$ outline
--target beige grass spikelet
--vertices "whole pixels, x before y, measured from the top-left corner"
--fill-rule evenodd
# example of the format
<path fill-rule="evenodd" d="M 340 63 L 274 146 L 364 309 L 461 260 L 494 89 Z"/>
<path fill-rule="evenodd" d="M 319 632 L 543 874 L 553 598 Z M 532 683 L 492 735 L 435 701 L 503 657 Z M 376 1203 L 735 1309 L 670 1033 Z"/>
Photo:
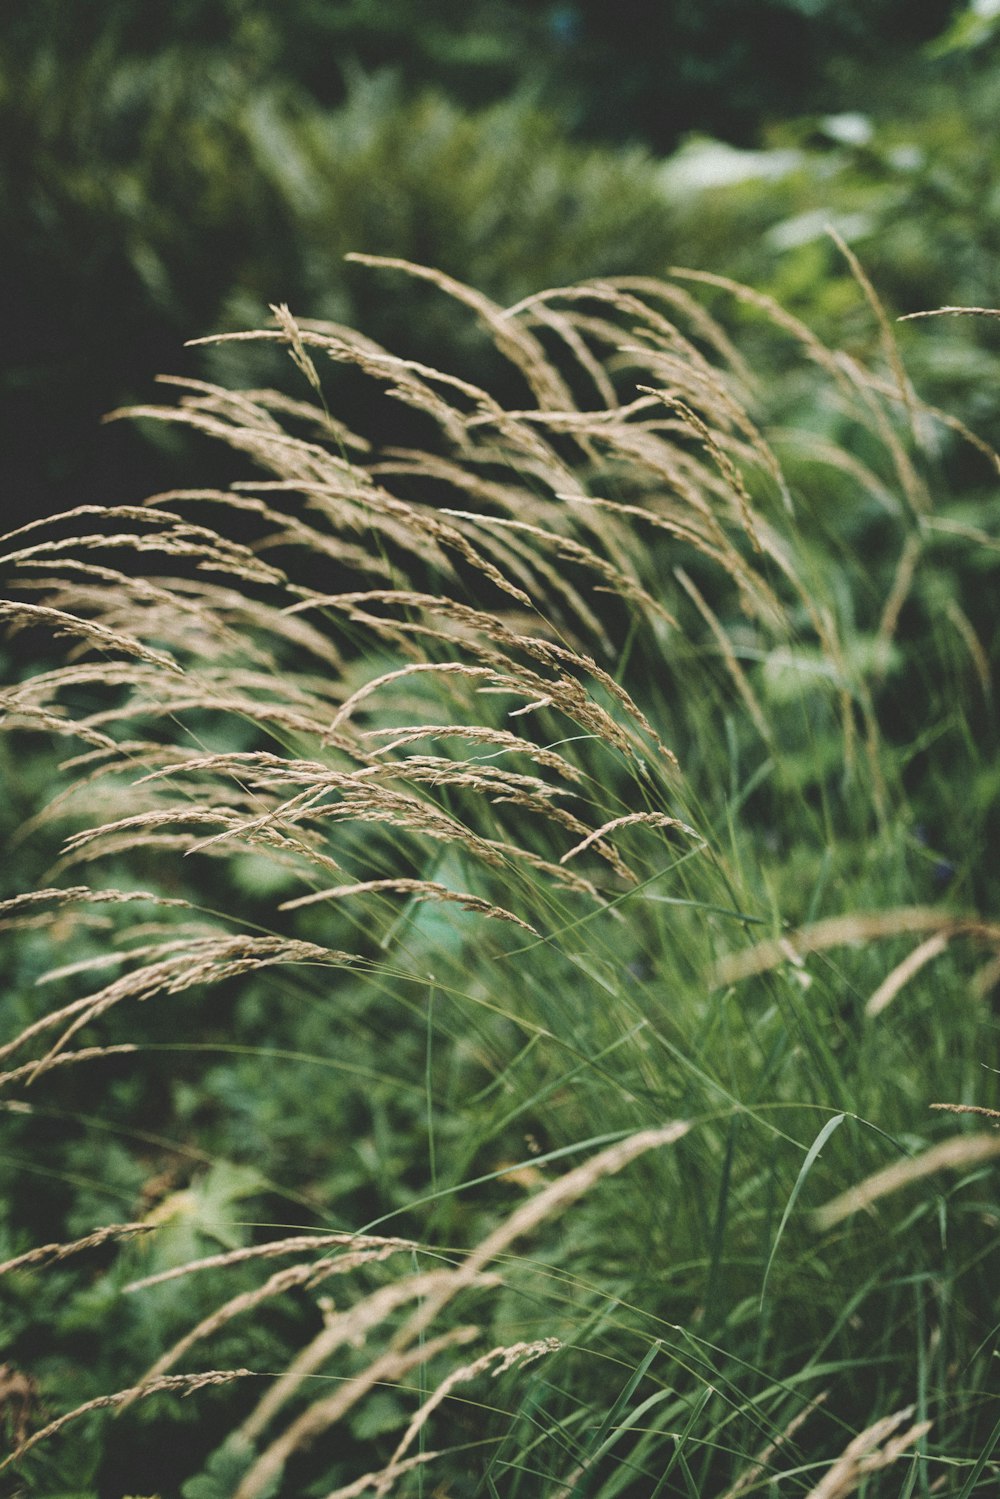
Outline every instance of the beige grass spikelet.
<path fill-rule="evenodd" d="M 561 857 L 560 863 L 565 863 L 574 858 L 610 833 L 626 826 L 642 825 L 661 829 L 676 828 L 697 839 L 695 831 L 677 818 L 658 813 L 631 813 L 615 818 L 589 833 L 584 839 Z"/>
<path fill-rule="evenodd" d="M 133 1043 L 119 1043 L 115 1045 L 83 1047 L 70 1052 L 62 1052 L 50 1060 L 45 1070 L 91 1062 L 105 1058 L 135 1055 L 141 1049 Z M 36 1061 L 32 1061 L 0 1073 L 0 1089 L 10 1084 L 33 1081 L 38 1065 Z M 5 1107 L 14 1107 L 8 1103 Z"/>
<path fill-rule="evenodd" d="M 140 1236 L 151 1231 L 152 1225 L 141 1222 L 108 1225 L 89 1234 L 70 1242 L 44 1245 L 18 1255 L 0 1264 L 0 1276 L 12 1271 L 40 1267 L 60 1261 L 112 1241 L 117 1242 Z"/>
<path fill-rule="evenodd" d="M 459 738 L 478 744 L 483 744 L 501 753 L 517 753 L 529 758 L 542 768 L 551 770 L 568 780 L 579 783 L 584 773 L 560 754 L 506 730 L 480 725 L 417 724 L 395 728 L 369 730 L 363 737 L 372 739 L 387 738 L 392 742 L 377 746 L 375 756 L 389 755 L 399 749 L 424 739 Z"/>
<path fill-rule="evenodd" d="M 732 954 L 720 960 L 715 969 L 715 983 L 728 984 L 770 971 L 788 961 L 797 961 L 810 953 L 823 951 L 840 946 L 891 938 L 912 933 L 928 932 L 951 936 L 967 936 L 995 944 L 1000 943 L 1000 923 L 983 922 L 976 918 L 956 916 L 937 907 L 904 907 L 895 909 L 830 917 L 802 928 L 778 939 L 766 941 L 741 953 Z"/>
<path fill-rule="evenodd" d="M 67 635 L 84 641 L 89 645 L 119 652 L 179 674 L 183 668 L 166 653 L 151 648 L 128 636 L 57 609 L 39 605 L 0 600 L 0 619 L 5 619 L 16 625 L 47 625 L 55 635 Z"/>
<path fill-rule="evenodd" d="M 195 939 L 161 944 L 150 950 L 154 961 L 134 969 L 101 989 L 46 1014 L 24 1028 L 17 1037 L 0 1048 L 1 1059 L 48 1030 L 63 1026 L 60 1036 L 32 1066 L 30 1081 L 50 1069 L 78 1031 L 126 1000 L 147 1000 L 158 994 L 176 995 L 200 984 L 213 983 L 276 964 L 307 963 L 325 966 L 351 966 L 359 960 L 354 956 L 300 940 L 241 935 Z"/>
<path fill-rule="evenodd" d="M 817 1231 L 826 1231 L 858 1212 L 869 1208 L 887 1196 L 942 1170 L 958 1170 L 1000 1157 L 1000 1132 L 953 1136 L 918 1154 L 883 1168 L 814 1211 L 813 1222 Z"/>
<path fill-rule="evenodd" d="M 283 902 L 278 909 L 293 910 L 322 901 L 342 899 L 365 893 L 400 893 L 419 900 L 433 900 L 456 903 L 487 918 L 502 920 L 517 926 L 534 936 L 539 936 L 537 929 L 510 911 L 468 893 L 456 892 L 436 881 L 401 878 L 388 878 L 340 886 L 314 892 Z"/>
<path fill-rule="evenodd" d="M 244 1247 L 184 1263 L 128 1283 L 123 1289 L 128 1294 L 207 1270 L 231 1267 L 238 1264 L 280 1257 L 288 1254 L 313 1253 L 333 1247 L 365 1254 L 381 1252 L 388 1254 L 403 1251 L 416 1252 L 419 1246 L 415 1241 L 345 1232 L 328 1234 L 319 1233 L 293 1236 Z M 349 1255 L 340 1256 L 347 1263 Z M 350 1268 L 354 1268 L 356 1261 L 351 1261 Z"/>
<path fill-rule="evenodd" d="M 805 1499 L 845 1499 L 859 1488 L 869 1474 L 889 1467 L 907 1453 L 930 1429 L 932 1422 L 923 1421 L 907 1426 L 914 1412 L 914 1407 L 910 1406 L 877 1421 L 856 1436 L 820 1481 L 809 1492 Z"/>
<path fill-rule="evenodd" d="M 69 1424 L 95 1411 L 108 1409 L 117 1410 L 123 1408 L 137 1393 L 136 1389 L 130 1388 L 110 1395 L 97 1397 L 61 1416 L 33 1433 L 29 1438 L 0 1460 L 0 1470 L 21 1459 L 36 1446 L 52 1437 Z M 231 1383 L 235 1380 L 257 1377 L 251 1369 L 239 1368 L 226 1370 L 210 1370 L 197 1373 L 166 1376 L 142 1388 L 141 1393 L 142 1398 L 169 1392 L 186 1397 L 201 1390 Z"/>
<path fill-rule="evenodd" d="M 540 404 L 564 407 L 572 404 L 567 387 L 547 359 L 539 342 L 511 316 L 488 298 L 441 272 L 400 259 L 355 253 L 347 256 L 348 260 L 374 267 L 399 270 L 416 278 L 427 280 L 470 308 L 478 315 L 494 337 L 497 346 L 522 372 Z"/>
<path fill-rule="evenodd" d="M 398 1476 L 404 1471 L 405 1455 L 433 1413 L 446 1399 L 456 1386 L 470 1381 L 493 1366 L 490 1377 L 496 1378 L 514 1366 L 522 1368 L 527 1364 L 556 1351 L 561 1346 L 558 1339 L 551 1338 L 496 1347 L 472 1362 L 452 1370 L 415 1413 L 386 1466 L 373 1485 L 376 1495 L 381 1496 L 389 1492 Z M 345 1491 L 339 1490 L 328 1499 L 345 1499 Z M 361 1492 L 350 1485 L 353 1492 Z"/>
<path fill-rule="evenodd" d="M 933 934 L 913 950 L 882 982 L 868 1000 L 865 1006 L 865 1014 L 869 1019 L 880 1015 L 892 1002 L 909 981 L 935 958 L 947 950 L 950 933 L 938 931 Z"/>
<path fill-rule="evenodd" d="M 341 1419 L 374 1388 L 385 1383 L 398 1383 L 412 1371 L 431 1361 L 441 1353 L 466 1345 L 479 1335 L 479 1327 L 461 1326 L 427 1340 L 415 1349 L 404 1352 L 388 1351 L 377 1358 L 366 1369 L 344 1384 L 336 1394 L 307 1408 L 280 1437 L 276 1439 L 244 1477 L 234 1494 L 232 1499 L 254 1499 L 279 1476 L 289 1456 L 301 1448 L 309 1446 L 322 1432 Z"/>
<path fill-rule="evenodd" d="M 279 1297 L 294 1289 L 311 1288 L 334 1276 L 350 1272 L 362 1265 L 382 1262 L 392 1255 L 412 1247 L 401 1241 L 384 1241 L 371 1247 L 358 1247 L 342 1255 L 289 1266 L 275 1272 L 260 1286 L 233 1296 L 210 1313 L 171 1346 L 148 1370 L 136 1388 L 135 1397 L 139 1396 L 146 1385 L 154 1382 L 168 1371 L 194 1346 L 212 1336 L 234 1319 L 254 1310 L 265 1302 Z M 342 1341 L 352 1344 L 360 1334 L 348 1331 Z M 359 1322 L 348 1322 L 350 1327 L 360 1326 Z M 329 1323 L 325 1332 L 329 1335 Z"/>
<path fill-rule="evenodd" d="M 368 1490 L 378 1488 L 387 1481 L 391 1485 L 399 1478 L 426 1464 L 436 1460 L 442 1456 L 442 1452 L 430 1450 L 420 1452 L 393 1465 L 361 1476 L 347 1485 L 342 1486 L 326 1495 L 324 1499 L 356 1499 Z"/>
<path fill-rule="evenodd" d="M 495 1280 L 486 1267 L 548 1218 L 566 1209 L 607 1175 L 616 1173 L 647 1151 L 677 1142 L 691 1127 L 677 1120 L 663 1127 L 644 1130 L 616 1142 L 552 1182 L 520 1206 L 477 1245 L 454 1270 L 434 1271 L 385 1288 L 358 1305 L 369 1310 L 355 1313 L 364 1330 L 380 1321 L 389 1305 L 405 1304 L 408 1287 L 419 1281 L 419 1305 L 394 1335 L 386 1351 L 333 1395 L 306 1408 L 261 1454 L 243 1479 L 234 1499 L 253 1499 L 277 1477 L 291 1453 L 343 1417 L 378 1381 L 398 1379 L 403 1373 L 458 1341 L 469 1341 L 479 1329 L 463 1328 L 430 1340 L 424 1337 L 445 1307 L 466 1289 Z M 260 1404 L 245 1424 L 242 1433 L 251 1439 L 259 1435 L 307 1373 L 317 1368 L 342 1341 L 354 1309 L 337 1315 Z"/>

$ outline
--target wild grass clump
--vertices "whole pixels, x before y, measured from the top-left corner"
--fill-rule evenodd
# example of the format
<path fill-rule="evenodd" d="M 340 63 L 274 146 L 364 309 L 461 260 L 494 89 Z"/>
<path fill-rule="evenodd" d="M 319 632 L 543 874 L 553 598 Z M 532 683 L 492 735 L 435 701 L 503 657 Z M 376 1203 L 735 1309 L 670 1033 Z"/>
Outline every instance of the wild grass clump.
<path fill-rule="evenodd" d="M 18 1492 L 235 1496 L 453 1493 L 516 1496 L 989 1493 L 996 1480 L 990 1383 L 997 1214 L 993 995 L 1000 973 L 995 874 L 984 860 L 997 777 L 989 746 L 995 654 L 977 591 L 996 564 L 996 537 L 976 519 L 938 508 L 936 457 L 945 442 L 968 442 L 988 478 L 997 456 L 917 398 L 872 292 L 872 367 L 831 349 L 765 298 L 706 274 L 604 281 L 550 291 L 505 310 L 437 271 L 379 260 L 370 274 L 418 277 L 461 305 L 508 366 L 507 397 L 384 349 L 357 331 L 275 310 L 272 330 L 232 337 L 284 345 L 303 385 L 296 395 L 170 379 L 171 403 L 130 412 L 229 444 L 240 467 L 231 489 L 177 489 L 137 506 L 84 507 L 4 539 L 10 671 L 2 702 L 13 776 L 48 783 L 16 845 L 22 884 L 0 907 L 12 972 L 4 1041 L 3 1279 L 11 1344 L 0 1387 Z M 810 376 L 810 403 L 793 414 L 756 381 L 724 327 L 734 298 Z M 323 373 L 332 359 L 369 399 L 397 404 L 400 445 L 374 450 L 326 408 Z"/>

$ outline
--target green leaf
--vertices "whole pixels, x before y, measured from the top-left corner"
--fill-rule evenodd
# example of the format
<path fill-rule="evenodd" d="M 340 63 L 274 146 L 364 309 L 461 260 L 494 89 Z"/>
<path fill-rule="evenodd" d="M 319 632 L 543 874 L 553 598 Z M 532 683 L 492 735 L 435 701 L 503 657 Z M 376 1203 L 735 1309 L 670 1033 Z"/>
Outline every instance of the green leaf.
<path fill-rule="evenodd" d="M 828 1120 L 819 1133 L 808 1151 L 793 1188 L 781 1219 L 768 1260 L 762 1284 L 760 1303 L 763 1306 L 767 1283 L 776 1252 L 788 1220 L 793 1210 L 799 1194 L 810 1171 L 827 1141 L 844 1120 L 847 1115 L 840 1113 Z"/>

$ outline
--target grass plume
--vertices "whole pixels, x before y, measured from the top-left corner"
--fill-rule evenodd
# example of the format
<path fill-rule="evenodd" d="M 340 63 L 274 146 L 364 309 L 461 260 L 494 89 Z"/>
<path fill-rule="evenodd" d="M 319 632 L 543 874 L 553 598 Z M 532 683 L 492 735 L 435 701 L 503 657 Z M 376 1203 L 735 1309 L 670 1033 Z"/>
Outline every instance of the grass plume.
<path fill-rule="evenodd" d="M 0 711 L 24 825 L 16 848 L 26 873 L 0 903 L 12 974 L 1 1045 L 7 1207 L 0 1269 L 11 1305 L 15 1461 L 25 1494 L 68 1491 L 71 1473 L 122 1459 L 131 1489 L 261 1499 L 279 1492 L 511 1495 L 638 1496 L 839 1495 L 991 1491 L 989 1257 L 995 1253 L 997 889 L 992 871 L 995 633 L 978 587 L 999 555 L 989 502 L 943 514 L 941 452 L 993 478 L 989 446 L 919 400 L 865 272 L 842 246 L 871 323 L 869 357 L 831 348 L 765 295 L 701 271 L 558 288 L 504 309 L 439 271 L 361 255 L 367 275 L 412 277 L 464 308 L 483 341 L 480 379 L 395 354 L 355 331 L 274 308 L 274 327 L 226 339 L 285 347 L 298 393 L 174 379 L 133 417 L 185 426 L 232 449 L 239 478 L 228 488 L 175 488 L 142 505 L 87 507 L 0 539 L 9 637 Z M 332 384 L 378 406 L 395 446 L 328 411 Z M 209 1387 L 207 1439 L 184 1468 L 180 1399 Z M 791 378 L 760 378 L 740 345 L 749 328 Z M 73 1363 L 82 1327 L 94 1357 Z"/>

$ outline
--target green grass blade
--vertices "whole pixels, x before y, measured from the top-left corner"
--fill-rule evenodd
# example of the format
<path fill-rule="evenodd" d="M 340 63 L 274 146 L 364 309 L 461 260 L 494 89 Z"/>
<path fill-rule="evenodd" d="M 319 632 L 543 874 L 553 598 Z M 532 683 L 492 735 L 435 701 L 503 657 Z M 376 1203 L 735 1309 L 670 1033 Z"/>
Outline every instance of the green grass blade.
<path fill-rule="evenodd" d="M 956 1494 L 955 1499 L 970 1499 L 1000 1439 L 1000 1420 L 998 1420 L 979 1457 L 976 1461 L 960 1491 Z"/>
<path fill-rule="evenodd" d="M 838 1113 L 828 1120 L 815 1139 L 807 1154 L 800 1170 L 779 1224 L 766 1266 L 761 1290 L 760 1303 L 762 1310 L 768 1281 L 775 1256 L 785 1228 L 807 1177 L 827 1141 L 846 1118 L 846 1114 Z"/>

